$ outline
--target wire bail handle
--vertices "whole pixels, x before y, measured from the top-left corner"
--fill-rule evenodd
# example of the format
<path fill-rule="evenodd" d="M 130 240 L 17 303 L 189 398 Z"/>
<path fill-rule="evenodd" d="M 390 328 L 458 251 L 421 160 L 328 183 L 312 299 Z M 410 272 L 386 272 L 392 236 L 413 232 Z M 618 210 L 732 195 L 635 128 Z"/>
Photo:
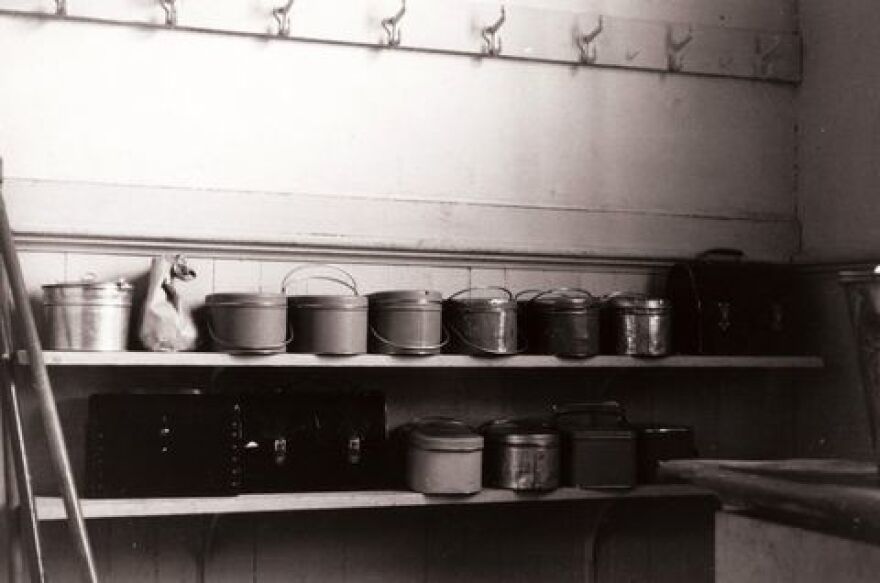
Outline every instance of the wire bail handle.
<path fill-rule="evenodd" d="M 292 284 L 303 281 L 314 280 L 320 280 L 327 281 L 339 284 L 347 288 L 356 296 L 360 295 L 358 290 L 356 281 L 350 273 L 339 267 L 328 264 L 308 264 L 295 267 L 286 273 L 282 281 L 281 289 L 281 293 L 286 294 L 288 287 Z M 294 274 L 309 269 L 327 269 L 335 271 L 343 275 L 347 280 L 343 280 L 335 277 L 317 275 L 301 278 L 291 278 Z"/>
<path fill-rule="evenodd" d="M 505 6 L 501 4 L 499 18 L 492 24 L 483 28 L 481 33 L 484 43 L 483 52 L 489 56 L 497 56 L 501 54 L 502 50 L 502 42 L 501 37 L 498 33 L 506 20 L 506 13 Z"/>
<path fill-rule="evenodd" d="M 400 45 L 401 41 L 401 31 L 399 24 L 406 13 L 406 0 L 401 0 L 401 6 L 398 12 L 393 16 L 383 19 L 381 24 L 386 34 L 386 46 L 391 47 L 396 47 Z"/>
<path fill-rule="evenodd" d="M 290 35 L 291 26 L 290 15 L 289 13 L 294 3 L 294 0 L 288 0 L 284 5 L 277 7 L 272 10 L 272 15 L 276 22 L 277 26 L 277 36 L 286 37 Z"/>
<path fill-rule="evenodd" d="M 501 286 L 476 286 L 463 289 L 450 295 L 446 300 L 452 300 L 462 294 L 468 292 L 484 290 L 503 292 L 507 297 L 508 300 L 513 300 L 514 296 L 510 290 Z"/>
<path fill-rule="evenodd" d="M 442 328 L 441 342 L 439 344 L 431 345 L 404 345 L 396 343 L 382 335 L 377 331 L 373 325 L 369 325 L 369 330 L 373 337 L 382 343 L 397 349 L 412 351 L 428 351 L 439 350 L 445 347 L 449 342 L 450 338 L 445 327 Z"/>

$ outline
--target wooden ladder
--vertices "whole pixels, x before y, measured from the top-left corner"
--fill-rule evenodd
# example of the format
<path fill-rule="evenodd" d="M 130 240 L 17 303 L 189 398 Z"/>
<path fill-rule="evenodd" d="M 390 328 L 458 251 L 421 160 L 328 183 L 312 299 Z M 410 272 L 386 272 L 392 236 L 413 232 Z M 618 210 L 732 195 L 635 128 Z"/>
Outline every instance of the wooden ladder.
<path fill-rule="evenodd" d="M 25 557 L 31 582 L 45 582 L 46 576 L 39 532 L 39 518 L 36 510 L 31 470 L 25 442 L 21 412 L 20 388 L 30 386 L 34 392 L 42 420 L 51 460 L 60 483 L 67 519 L 84 581 L 97 583 L 98 576 L 84 519 L 81 509 L 68 453 L 28 293 L 25 284 L 3 196 L 3 163 L 0 157 L 0 252 L 2 256 L 2 274 L 0 278 L 0 350 L 2 373 L 0 404 L 2 415 L 6 502 L 9 543 L 10 581 L 17 580 L 21 557 Z M 27 367 L 17 364 L 16 354 L 19 347 L 27 353 Z"/>

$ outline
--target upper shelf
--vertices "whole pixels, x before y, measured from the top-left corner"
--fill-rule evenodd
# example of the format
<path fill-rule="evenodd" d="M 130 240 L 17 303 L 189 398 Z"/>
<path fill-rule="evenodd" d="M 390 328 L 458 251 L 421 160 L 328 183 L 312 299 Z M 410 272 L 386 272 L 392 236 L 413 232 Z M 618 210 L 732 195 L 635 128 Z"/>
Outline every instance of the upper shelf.
<path fill-rule="evenodd" d="M 555 368 L 703 368 L 726 369 L 815 369 L 824 367 L 823 358 L 815 356 L 697 356 L 677 355 L 659 358 L 640 358 L 611 355 L 602 355 L 584 359 L 570 359 L 541 355 L 522 355 L 503 357 L 477 357 L 461 355 L 397 356 L 370 354 L 350 356 L 328 356 L 286 353 L 267 356 L 243 356 L 206 352 L 148 352 L 142 351 L 106 352 L 78 352 L 44 351 L 46 366 L 155 367 L 290 367 L 294 368 L 341 367 L 366 368 L 380 367 L 403 368 L 506 368 L 518 369 Z M 20 350 L 17 355 L 18 363 L 27 363 L 27 354 Z"/>

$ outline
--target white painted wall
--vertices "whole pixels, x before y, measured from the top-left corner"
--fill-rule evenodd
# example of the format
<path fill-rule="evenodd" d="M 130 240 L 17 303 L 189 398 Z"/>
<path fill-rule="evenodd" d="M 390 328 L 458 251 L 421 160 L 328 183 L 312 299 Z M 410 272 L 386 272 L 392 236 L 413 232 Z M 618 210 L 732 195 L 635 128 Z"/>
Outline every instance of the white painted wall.
<path fill-rule="evenodd" d="M 800 214 L 804 230 L 803 260 L 835 261 L 876 260 L 880 254 L 880 95 L 880 37 L 876 33 L 880 23 L 880 4 L 873 0 L 858 0 L 846 3 L 845 9 L 836 3 L 819 0 L 801 0 L 801 19 L 806 45 L 804 81 L 797 98 L 799 131 L 798 184 Z"/>
<path fill-rule="evenodd" d="M 215 240 L 335 245 L 607 255 L 682 256 L 713 245 L 740 246 L 756 257 L 783 259 L 796 248 L 793 185 L 793 88 L 763 83 L 463 58 L 59 22 L 39 22 L 0 15 L 0 150 L 5 158 L 12 217 L 20 233 Z M 784 31 L 793 28 L 793 0 L 696 2 L 692 0 L 606 2 L 510 2 L 512 19 L 524 6 Z M 380 16 L 392 13 L 397 2 L 297 2 L 293 32 L 374 36 Z M 265 31 L 272 3 L 265 0 L 181 0 L 181 23 Z M 436 22 L 419 21 L 418 3 L 406 23 L 407 34 L 449 35 L 450 42 L 478 42 L 478 24 L 497 7 L 432 2 L 420 6 L 446 7 Z M 147 0 L 70 1 L 70 13 L 158 21 L 162 10 Z M 37 6 L 50 10 L 53 2 L 0 0 L 0 8 Z M 526 27 L 512 25 L 505 42 L 516 46 L 518 33 L 536 35 Z M 536 43 L 559 34 L 551 30 L 538 35 Z"/>

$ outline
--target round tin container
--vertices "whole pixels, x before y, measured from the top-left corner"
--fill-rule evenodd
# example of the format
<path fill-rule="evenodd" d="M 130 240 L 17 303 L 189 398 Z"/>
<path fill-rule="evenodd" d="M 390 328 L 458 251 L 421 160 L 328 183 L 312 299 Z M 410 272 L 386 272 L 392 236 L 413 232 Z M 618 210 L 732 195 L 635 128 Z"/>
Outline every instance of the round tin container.
<path fill-rule="evenodd" d="M 524 491 L 543 491 L 555 489 L 559 486 L 560 472 L 560 433 L 546 425 L 502 420 L 484 426 L 483 431 L 486 440 L 485 471 L 488 484 L 496 487 Z"/>
<path fill-rule="evenodd" d="M 429 355 L 439 353 L 445 343 L 442 324 L 442 296 L 439 292 L 426 290 L 399 290 L 373 293 L 369 295 L 369 352 L 402 355 Z"/>
<path fill-rule="evenodd" d="M 47 323 L 47 348 L 54 350 L 87 351 L 121 351 L 126 349 L 128 336 L 133 290 L 133 286 L 124 280 L 116 282 L 97 283 L 93 282 L 54 284 L 42 286 L 44 311 Z"/>
<path fill-rule="evenodd" d="M 446 299 L 444 318 L 450 334 L 453 352 L 472 355 L 511 355 L 517 353 L 517 303 L 510 292 L 503 288 L 474 288 L 463 290 Z M 457 298 L 458 295 L 475 290 L 494 290 L 506 293 L 506 298 Z"/>
<path fill-rule="evenodd" d="M 527 319 L 529 345 L 534 353 L 556 355 L 566 357 L 589 357 L 599 353 L 600 327 L 600 304 L 587 291 L 559 289 L 545 292 L 534 297 L 528 304 Z"/>
<path fill-rule="evenodd" d="M 613 312 L 613 325 L 615 330 L 616 354 L 636 356 L 663 356 L 671 353 L 671 339 L 672 307 L 670 302 L 665 299 L 634 296 L 617 296 L 610 300 Z"/>
<path fill-rule="evenodd" d="M 407 435 L 406 477 L 408 487 L 414 491 L 430 494 L 474 494 L 482 489 L 482 459 L 484 439 L 463 422 L 447 419 L 431 419 L 414 422 Z"/>
<path fill-rule="evenodd" d="M 287 298 L 284 294 L 268 293 L 219 293 L 206 296 L 206 303 L 210 314 L 209 331 L 217 351 L 241 354 L 271 354 L 285 351 L 287 340 Z"/>
<path fill-rule="evenodd" d="M 287 297 L 288 312 L 293 338 L 289 348 L 290 352 L 341 355 L 361 354 L 367 352 L 368 308 L 368 300 L 364 296 L 300 295 Z"/>

